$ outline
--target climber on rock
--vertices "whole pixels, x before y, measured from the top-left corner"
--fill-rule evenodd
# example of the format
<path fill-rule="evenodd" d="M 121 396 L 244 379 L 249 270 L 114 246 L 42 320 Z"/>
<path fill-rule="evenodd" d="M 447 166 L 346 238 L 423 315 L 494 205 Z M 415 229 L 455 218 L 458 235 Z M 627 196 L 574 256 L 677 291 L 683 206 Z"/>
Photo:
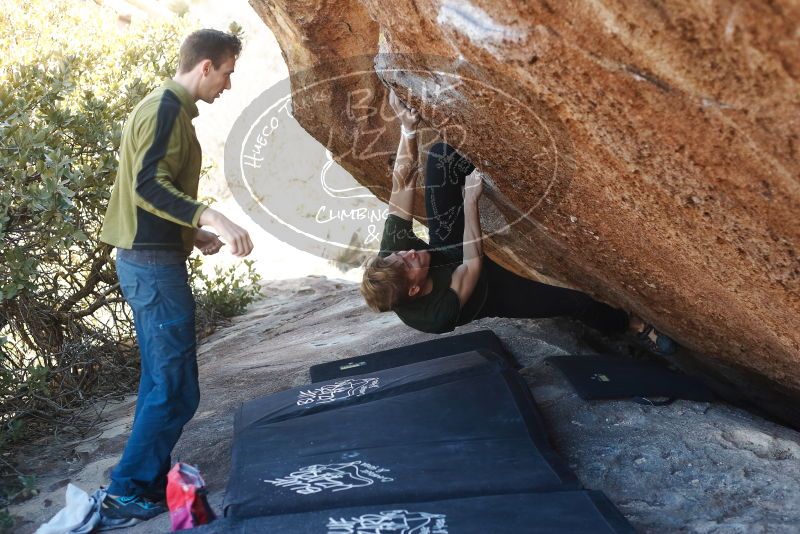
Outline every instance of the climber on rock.
<path fill-rule="evenodd" d="M 650 351 L 660 355 L 674 353 L 677 347 L 674 341 L 635 315 L 597 301 L 579 291 L 548 285 L 521 277 L 501 267 L 482 254 L 481 232 L 478 204 L 483 188 L 482 174 L 464 157 L 445 142 L 435 143 L 430 149 L 425 171 L 425 204 L 428 223 L 429 244 L 416 237 L 411 229 L 418 158 L 416 132 L 419 116 L 416 111 L 405 106 L 392 90 L 390 104 L 401 123 L 401 135 L 393 171 L 393 186 L 379 254 L 367 262 L 360 289 L 369 307 L 376 311 L 394 311 L 406 325 L 424 332 L 443 333 L 482 317 L 537 318 L 564 316 L 575 318 L 605 334 L 616 334 L 631 330 Z"/>

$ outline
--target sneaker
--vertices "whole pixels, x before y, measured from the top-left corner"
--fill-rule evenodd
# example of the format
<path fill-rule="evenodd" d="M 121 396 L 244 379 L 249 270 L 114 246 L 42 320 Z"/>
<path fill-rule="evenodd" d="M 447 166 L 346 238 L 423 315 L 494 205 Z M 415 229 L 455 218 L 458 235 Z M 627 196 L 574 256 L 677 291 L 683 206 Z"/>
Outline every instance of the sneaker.
<path fill-rule="evenodd" d="M 166 504 L 166 489 L 161 489 L 159 490 L 144 490 L 141 496 L 146 500 L 152 503 L 161 504 Z"/>
<path fill-rule="evenodd" d="M 142 521 L 151 519 L 167 511 L 167 509 L 163 504 L 155 503 L 146 499 L 141 496 L 126 496 L 112 497 L 108 494 L 102 502 L 100 513 L 101 519 L 99 526 L 100 531 L 111 530 L 130 527 Z"/>

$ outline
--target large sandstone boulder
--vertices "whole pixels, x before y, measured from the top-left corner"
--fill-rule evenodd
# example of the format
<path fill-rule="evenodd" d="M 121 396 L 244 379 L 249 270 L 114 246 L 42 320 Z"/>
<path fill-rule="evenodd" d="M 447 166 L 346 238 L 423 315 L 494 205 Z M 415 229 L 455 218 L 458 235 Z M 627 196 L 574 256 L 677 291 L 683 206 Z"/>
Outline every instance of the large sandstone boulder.
<path fill-rule="evenodd" d="M 740 381 L 762 378 L 761 392 L 771 389 L 794 396 L 800 389 L 800 88 L 800 7 L 790 0 L 697 2 L 548 1 L 518 2 L 483 0 L 250 0 L 253 6 L 277 37 L 292 76 L 294 116 L 362 183 L 384 199 L 389 195 L 391 155 L 398 139 L 397 124 L 391 125 L 393 135 L 372 135 L 387 123 L 380 113 L 353 114 L 354 94 L 364 106 L 379 109 L 386 99 L 385 83 L 394 87 L 405 101 L 420 109 L 428 128 L 449 137 L 492 180 L 487 196 L 495 206 L 486 217 L 515 223 L 509 227 L 489 219 L 483 225 L 502 229 L 489 237 L 489 255 L 521 273 L 547 275 L 642 316 L 658 325 L 719 373 Z M 429 87 L 447 85 L 454 73 L 464 81 L 434 95 Z M 364 157 L 358 146 L 369 144 L 375 157 Z"/>

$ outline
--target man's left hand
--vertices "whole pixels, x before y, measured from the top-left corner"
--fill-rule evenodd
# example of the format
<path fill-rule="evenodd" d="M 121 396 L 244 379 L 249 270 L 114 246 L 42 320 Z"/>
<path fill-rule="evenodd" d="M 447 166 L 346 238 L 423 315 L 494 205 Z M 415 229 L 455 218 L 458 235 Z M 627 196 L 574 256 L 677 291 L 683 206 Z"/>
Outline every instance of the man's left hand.
<path fill-rule="evenodd" d="M 195 247 L 199 249 L 203 255 L 212 255 L 218 252 L 224 244 L 218 237 L 216 234 L 200 229 L 196 233 L 194 243 Z"/>
<path fill-rule="evenodd" d="M 476 169 L 465 178 L 464 195 L 465 203 L 470 202 L 477 203 L 483 192 L 483 173 Z"/>

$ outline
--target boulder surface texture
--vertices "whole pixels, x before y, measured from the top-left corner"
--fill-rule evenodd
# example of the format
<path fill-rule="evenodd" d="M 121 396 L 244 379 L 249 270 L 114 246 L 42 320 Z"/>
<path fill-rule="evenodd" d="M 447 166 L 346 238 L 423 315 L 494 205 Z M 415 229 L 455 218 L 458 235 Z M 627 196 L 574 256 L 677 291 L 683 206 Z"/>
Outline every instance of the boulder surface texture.
<path fill-rule="evenodd" d="M 353 109 L 386 109 L 387 85 L 422 113 L 425 143 L 441 134 L 490 177 L 483 229 L 492 228 L 486 247 L 490 257 L 522 274 L 550 276 L 616 306 L 636 312 L 720 369 L 755 374 L 791 394 L 800 391 L 800 220 L 800 5 L 790 0 L 696 2 L 692 0 L 633 2 L 618 0 L 516 2 L 495 0 L 250 0 L 254 8 L 277 37 L 292 77 L 294 117 L 327 148 L 354 177 L 386 200 L 390 189 L 392 157 L 399 135 L 399 124 L 382 113 L 353 113 Z M 358 145 L 369 146 L 376 157 L 366 157 Z M 488 220 L 492 213 L 507 225 Z"/>

